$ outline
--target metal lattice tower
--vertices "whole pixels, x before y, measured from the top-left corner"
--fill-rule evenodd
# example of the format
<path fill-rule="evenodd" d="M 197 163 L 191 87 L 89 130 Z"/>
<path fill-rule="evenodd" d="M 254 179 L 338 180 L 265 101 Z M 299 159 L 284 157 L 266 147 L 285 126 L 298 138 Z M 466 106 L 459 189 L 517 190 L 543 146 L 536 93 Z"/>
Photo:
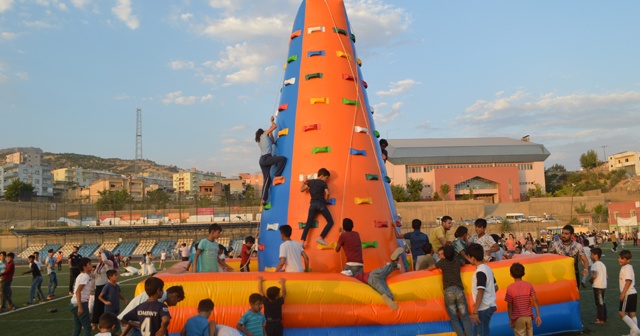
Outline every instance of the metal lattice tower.
<path fill-rule="evenodd" d="M 134 173 L 136 176 L 140 174 L 139 170 L 143 159 L 142 142 L 142 109 L 138 107 L 136 111 L 136 142 L 135 161 L 134 165 L 135 165 Z"/>

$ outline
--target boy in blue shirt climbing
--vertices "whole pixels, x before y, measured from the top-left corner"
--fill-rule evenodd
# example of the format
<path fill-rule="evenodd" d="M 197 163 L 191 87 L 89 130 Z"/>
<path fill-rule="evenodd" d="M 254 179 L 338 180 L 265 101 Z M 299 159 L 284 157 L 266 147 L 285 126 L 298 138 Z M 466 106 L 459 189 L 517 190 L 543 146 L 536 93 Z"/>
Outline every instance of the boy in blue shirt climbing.
<path fill-rule="evenodd" d="M 188 319 L 185 325 L 180 333 L 180 336 L 195 336 L 210 335 L 210 330 L 216 331 L 216 325 L 215 321 L 208 321 L 208 320 L 212 313 L 214 308 L 214 302 L 210 299 L 204 299 L 199 302 L 198 307 L 198 314 Z"/>
<path fill-rule="evenodd" d="M 422 222 L 418 219 L 414 219 L 412 222 L 412 227 L 414 231 L 406 233 L 403 235 L 394 230 L 397 239 L 408 239 L 410 243 L 410 248 L 413 261 L 414 269 L 415 270 L 418 263 L 418 257 L 426 255 L 422 248 L 424 244 L 429 243 L 428 237 L 425 233 L 421 232 L 421 228 Z"/>
<path fill-rule="evenodd" d="M 301 238 L 301 243 L 304 247 L 309 230 L 314 223 L 314 219 L 318 212 L 320 212 L 326 220 L 327 222 L 321 233 L 319 238 L 316 241 L 324 246 L 329 244 L 324 240 L 328 234 L 334 223 L 330 212 L 327 207 L 329 196 L 329 190 L 326 182 L 330 176 L 330 172 L 324 168 L 320 168 L 317 174 L 319 176 L 315 179 L 309 180 L 305 179 L 299 191 L 304 192 L 308 190 L 311 196 L 310 206 L 307 219 Z"/>

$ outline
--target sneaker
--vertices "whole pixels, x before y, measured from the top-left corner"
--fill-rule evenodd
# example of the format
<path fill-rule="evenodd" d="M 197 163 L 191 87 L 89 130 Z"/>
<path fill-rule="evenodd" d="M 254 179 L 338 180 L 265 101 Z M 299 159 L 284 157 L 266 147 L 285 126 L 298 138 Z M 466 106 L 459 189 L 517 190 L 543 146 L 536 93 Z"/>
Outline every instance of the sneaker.
<path fill-rule="evenodd" d="M 325 246 L 329 245 L 325 240 L 320 237 L 316 239 L 316 242 L 322 245 L 326 245 Z"/>
<path fill-rule="evenodd" d="M 48 295 L 47 298 L 47 300 L 49 300 L 53 298 L 55 296 L 51 295 Z"/>
<path fill-rule="evenodd" d="M 382 297 L 383 301 L 393 310 L 397 310 L 398 308 L 397 302 L 396 304 L 390 297 L 385 294 L 383 294 Z"/>
<path fill-rule="evenodd" d="M 69 291 L 69 295 L 73 295 L 72 296 L 75 294 L 71 291 Z"/>
<path fill-rule="evenodd" d="M 596 319 L 594 323 L 597 324 L 603 324 L 606 322 L 602 321 L 604 320 Z"/>
<path fill-rule="evenodd" d="M 400 247 L 399 247 L 394 250 L 390 257 L 392 261 L 397 261 L 400 255 L 404 252 L 404 248 Z"/>

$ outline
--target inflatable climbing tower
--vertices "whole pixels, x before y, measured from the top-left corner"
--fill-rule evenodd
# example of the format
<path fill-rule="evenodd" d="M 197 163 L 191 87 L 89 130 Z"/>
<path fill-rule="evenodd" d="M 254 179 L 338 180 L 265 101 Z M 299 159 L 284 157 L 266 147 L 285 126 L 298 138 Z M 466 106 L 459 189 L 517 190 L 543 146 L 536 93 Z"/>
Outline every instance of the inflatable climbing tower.
<path fill-rule="evenodd" d="M 396 215 L 389 183 L 378 142 L 379 134 L 376 130 L 366 91 L 367 87 L 361 69 L 363 65 L 356 52 L 356 38 L 348 21 L 342 0 L 309 0 L 302 2 L 291 32 L 279 105 L 275 113 L 277 128 L 274 132 L 277 154 L 288 158 L 283 180 L 276 180 L 271 188 L 270 198 L 262 213 L 258 257 L 261 271 L 277 267 L 279 247 L 282 241 L 277 227 L 286 224 L 293 226 L 292 240 L 300 240 L 307 217 L 310 200 L 309 192 L 299 192 L 304 178 L 315 178 L 319 168 L 327 168 L 331 175 L 328 184 L 331 200 L 328 206 L 335 223 L 325 240 L 330 244 L 324 247 L 315 242 L 327 221 L 319 213 L 307 239 L 306 251 L 310 259 L 312 272 L 340 272 L 345 264 L 344 256 L 334 251 L 343 217 L 354 220 L 354 230 L 360 233 L 364 248 L 363 255 L 366 269 L 371 270 L 387 262 L 392 251 L 399 246 L 393 232 Z"/>

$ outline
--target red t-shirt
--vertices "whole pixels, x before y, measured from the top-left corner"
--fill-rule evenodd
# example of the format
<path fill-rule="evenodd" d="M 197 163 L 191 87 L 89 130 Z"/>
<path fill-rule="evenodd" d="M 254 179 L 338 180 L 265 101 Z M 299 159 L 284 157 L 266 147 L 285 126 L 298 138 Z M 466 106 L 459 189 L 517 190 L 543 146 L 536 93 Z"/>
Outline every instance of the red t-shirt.
<path fill-rule="evenodd" d="M 517 281 L 507 287 L 505 299 L 506 303 L 512 303 L 512 320 L 515 320 L 520 317 L 527 316 L 533 316 L 531 301 L 531 297 L 535 295 L 535 289 L 529 282 L 523 281 Z"/>
<path fill-rule="evenodd" d="M 15 265 L 13 261 L 6 263 L 6 268 L 4 272 L 2 274 L 2 281 L 9 281 L 13 280 L 13 278 L 15 270 Z"/>
<path fill-rule="evenodd" d="M 346 262 L 363 263 L 362 250 L 362 245 L 359 233 L 352 231 L 349 232 L 345 231 L 339 237 L 338 242 L 338 246 L 342 246 L 345 252 L 346 258 Z"/>
<path fill-rule="evenodd" d="M 251 248 L 248 245 L 244 244 L 242 245 L 241 256 L 241 265 L 243 265 L 249 260 L 250 256 L 250 252 Z"/>

